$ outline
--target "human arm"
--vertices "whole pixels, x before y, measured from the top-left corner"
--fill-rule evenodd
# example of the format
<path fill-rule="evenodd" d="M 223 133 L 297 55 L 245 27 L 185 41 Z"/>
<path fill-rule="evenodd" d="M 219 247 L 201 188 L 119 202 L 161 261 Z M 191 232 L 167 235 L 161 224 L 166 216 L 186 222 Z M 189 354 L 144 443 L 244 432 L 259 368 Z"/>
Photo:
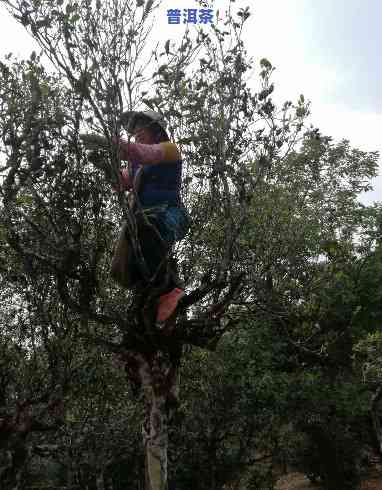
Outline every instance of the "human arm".
<path fill-rule="evenodd" d="M 154 144 L 130 143 L 122 139 L 113 138 L 112 140 L 115 145 L 119 143 L 120 149 L 121 159 L 132 161 L 139 165 L 150 164 L 154 164 L 162 162 L 166 162 L 170 163 L 178 161 L 180 158 L 180 154 L 177 147 L 174 143 L 168 141 Z M 87 149 L 103 149 L 107 148 L 107 140 L 102 136 L 95 134 L 81 134 L 80 137 L 83 143 Z"/>
<path fill-rule="evenodd" d="M 170 142 L 163 142 L 156 144 L 129 143 L 123 140 L 120 140 L 121 159 L 124 160 L 134 161 L 135 163 L 140 165 L 161 163 L 162 162 L 170 163 L 178 161 L 180 158 L 179 152 L 175 144 Z"/>

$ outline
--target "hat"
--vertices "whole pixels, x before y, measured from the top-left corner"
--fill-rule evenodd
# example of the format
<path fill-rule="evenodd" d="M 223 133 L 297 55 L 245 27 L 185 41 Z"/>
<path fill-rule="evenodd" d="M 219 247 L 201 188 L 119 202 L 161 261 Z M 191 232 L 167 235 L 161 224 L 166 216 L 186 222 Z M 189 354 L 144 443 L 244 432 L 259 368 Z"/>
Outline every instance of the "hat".
<path fill-rule="evenodd" d="M 163 117 L 163 115 L 158 112 L 151 110 L 146 111 L 127 111 L 123 112 L 120 118 L 121 123 L 123 124 L 128 132 L 132 132 L 137 120 L 141 118 L 149 119 L 159 125 L 162 129 L 166 130 L 167 125 Z"/>

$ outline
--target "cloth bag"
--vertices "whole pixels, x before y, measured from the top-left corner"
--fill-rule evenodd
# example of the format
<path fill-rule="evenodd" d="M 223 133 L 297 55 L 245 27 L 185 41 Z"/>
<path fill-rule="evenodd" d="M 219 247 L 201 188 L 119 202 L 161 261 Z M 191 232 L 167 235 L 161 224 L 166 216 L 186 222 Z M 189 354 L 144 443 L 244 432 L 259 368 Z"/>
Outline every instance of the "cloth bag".
<path fill-rule="evenodd" d="M 132 276 L 133 269 L 132 268 L 133 251 L 128 239 L 128 231 L 127 222 L 123 221 L 119 235 L 115 243 L 110 272 L 111 277 L 120 285 L 125 288 L 132 288 L 136 282 Z"/>

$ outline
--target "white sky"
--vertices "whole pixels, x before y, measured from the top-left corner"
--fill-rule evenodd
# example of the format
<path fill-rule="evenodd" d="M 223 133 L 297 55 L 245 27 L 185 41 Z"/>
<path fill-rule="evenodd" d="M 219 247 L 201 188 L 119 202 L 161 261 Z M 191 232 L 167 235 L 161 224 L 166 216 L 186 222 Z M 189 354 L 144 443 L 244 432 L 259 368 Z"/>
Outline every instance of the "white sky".
<path fill-rule="evenodd" d="M 377 0 L 287 0 L 236 0 L 236 6 L 250 5 L 252 14 L 247 23 L 247 29 L 245 37 L 247 49 L 257 62 L 264 56 L 276 67 L 274 78 L 277 98 L 281 100 L 296 100 L 301 92 L 312 104 L 311 122 L 320 129 L 322 133 L 331 136 L 336 140 L 344 138 L 349 139 L 352 145 L 366 151 L 382 151 L 382 141 L 380 137 L 382 126 L 382 98 L 379 93 L 382 82 L 382 69 L 379 65 L 378 47 L 382 45 L 382 31 L 378 24 L 382 18 L 382 2 Z M 33 49 L 37 49 L 33 41 L 23 28 L 11 18 L 0 3 L 0 58 L 9 51 L 27 58 Z M 164 0 L 157 13 L 155 40 L 175 39 L 184 31 L 185 25 L 176 26 L 167 24 L 166 9 L 171 8 L 186 8 L 197 7 L 195 0 Z M 382 175 L 373 180 L 374 191 L 362 196 L 361 201 L 365 203 L 382 200 Z M 214 10 L 219 9 L 222 16 L 228 0 L 215 0 Z"/>

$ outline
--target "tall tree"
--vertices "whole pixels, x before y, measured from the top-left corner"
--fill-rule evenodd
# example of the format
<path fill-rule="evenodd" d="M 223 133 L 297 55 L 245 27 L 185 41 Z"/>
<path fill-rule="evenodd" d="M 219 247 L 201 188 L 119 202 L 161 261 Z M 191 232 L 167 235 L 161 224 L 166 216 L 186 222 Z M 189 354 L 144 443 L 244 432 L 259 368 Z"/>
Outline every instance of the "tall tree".
<path fill-rule="evenodd" d="M 333 208 L 326 207 L 304 229 L 311 240 L 308 245 L 301 232 L 296 236 L 290 231 L 298 229 L 308 202 L 318 211 L 331 191 L 336 199 L 340 195 L 331 183 L 341 179 L 333 164 L 343 160 L 348 177 L 355 176 L 355 187 L 346 188 L 334 204 L 336 213 L 362 186 L 359 179 L 375 172 L 375 156 L 351 151 L 346 143 L 334 147 L 311 131 L 301 154 L 290 154 L 302 135 L 308 107 L 302 96 L 295 105 L 288 101 L 279 111 L 272 100 L 272 65 L 264 58 L 260 63 L 260 88 L 257 93 L 247 85 L 252 66 L 242 41 L 242 31 L 250 11 L 230 7 L 222 24 L 198 30 L 194 37 L 188 31 L 178 46 L 168 40 L 162 50 L 149 47 L 150 24 L 160 3 L 125 0 L 62 2 L 3 0 L 12 15 L 30 31 L 52 63 L 57 73 L 49 76 L 34 53 L 28 62 L 12 65 L 7 61 L 1 65 L 2 114 L 0 125 L 4 165 L 1 189 L 1 223 L 8 246 L 15 252 L 26 277 L 45 279 L 57 292 L 60 304 L 71 312 L 76 324 L 76 335 L 110 350 L 124 360 L 131 383 L 141 386 L 146 401 L 143 436 L 146 458 L 146 490 L 167 488 L 168 423 L 178 397 L 178 368 L 185 344 L 214 350 L 222 335 L 255 310 L 259 319 L 264 312 L 284 325 L 285 315 L 292 343 L 297 344 L 292 320 L 298 294 L 317 266 L 310 261 L 320 253 L 314 242 L 317 230 L 349 232 L 353 223 L 329 223 L 326 214 Z M 113 142 L 121 135 L 120 115 L 124 109 L 132 110 L 145 104 L 165 114 L 187 162 L 183 193 L 193 220 L 192 232 L 176 252 L 188 292 L 164 330 L 158 330 L 154 323 L 156 304 L 162 289 L 149 286 L 135 295 L 117 289 L 110 281 L 107 267 L 111 259 L 111 238 L 121 217 L 125 218 L 133 235 L 136 224 L 123 192 L 111 198 L 108 185 L 118 180 L 120 161 L 119 146 Z M 87 155 L 79 141 L 79 131 L 97 131 L 107 139 L 107 148 L 98 155 Z M 271 209 L 275 202 L 280 212 L 275 216 Z"/>

